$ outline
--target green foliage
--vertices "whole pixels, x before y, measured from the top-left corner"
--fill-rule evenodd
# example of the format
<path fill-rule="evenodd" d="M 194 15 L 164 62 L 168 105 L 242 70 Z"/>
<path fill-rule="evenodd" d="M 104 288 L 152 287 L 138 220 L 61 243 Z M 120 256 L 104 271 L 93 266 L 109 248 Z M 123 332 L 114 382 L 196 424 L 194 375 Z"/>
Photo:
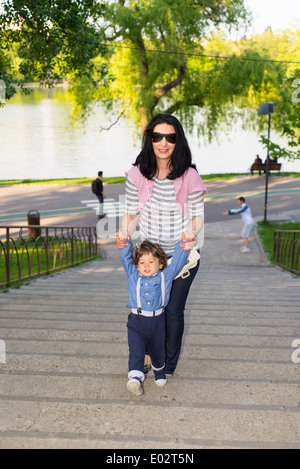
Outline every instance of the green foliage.
<path fill-rule="evenodd" d="M 240 41 L 228 41 L 222 33 L 208 33 L 208 27 L 219 27 L 221 20 L 231 27 L 247 20 L 247 15 L 240 2 L 222 2 L 219 11 L 214 7 L 216 2 L 206 2 L 184 1 L 172 2 L 165 0 L 145 1 L 111 2 L 107 9 L 106 22 L 114 33 L 111 38 L 114 44 L 107 62 L 110 73 L 116 78 L 97 90 L 88 84 L 83 93 L 87 99 L 82 101 L 79 86 L 72 95 L 79 105 L 76 112 L 84 114 L 89 108 L 90 99 L 102 101 L 109 110 L 114 110 L 116 115 L 125 115 L 141 128 L 157 112 L 175 113 L 181 119 L 188 130 L 195 128 L 210 141 L 222 126 L 228 126 L 238 118 L 242 118 L 245 126 L 262 129 L 267 127 L 265 121 L 257 118 L 256 110 L 261 102 L 270 101 L 278 102 L 282 99 L 279 93 L 286 81 L 290 69 L 285 64 L 273 62 L 277 60 L 287 59 L 287 48 L 294 40 L 293 34 L 275 35 L 270 31 L 266 31 L 262 36 Z M 283 113 L 273 122 L 277 130 L 283 128 Z M 285 106 L 285 112 L 289 113 L 290 109 Z M 196 120 L 198 115 L 201 108 L 201 117 Z"/>
<path fill-rule="evenodd" d="M 103 3 L 92 0 L 79 0 L 75 1 L 69 0 L 28 0 L 24 1 L 4 0 L 2 4 L 2 11 L 0 15 L 0 49 L 7 50 L 15 43 L 21 61 L 18 66 L 18 72 L 22 74 L 25 80 L 38 80 L 50 86 L 57 80 L 69 74 L 76 76 L 92 76 L 96 69 L 93 59 L 99 55 L 104 55 L 106 50 L 102 45 L 104 38 L 103 31 L 93 23 L 93 19 L 103 15 Z"/>
<path fill-rule="evenodd" d="M 12 83 L 12 78 L 10 70 L 11 63 L 8 56 L 0 48 L 0 81 L 1 79 L 0 86 L 0 107 L 5 104 L 5 99 L 10 99 L 14 95 L 16 91 Z"/>
<path fill-rule="evenodd" d="M 137 126 L 143 127 L 153 114 L 160 111 L 173 112 L 181 112 L 187 119 L 194 115 L 192 106 L 201 107 L 205 104 L 204 99 L 207 94 L 204 86 L 199 86 L 199 74 L 202 70 L 190 68 L 189 54 L 202 52 L 201 38 L 206 37 L 209 29 L 220 25 L 237 26 L 239 22 L 246 21 L 247 15 L 243 1 L 237 0 L 203 1 L 185 0 L 179 0 L 175 2 L 168 0 L 140 0 L 142 1 L 112 2 L 107 10 L 106 22 L 116 32 L 112 37 L 116 46 L 110 60 L 109 67 L 112 73 L 116 75 L 116 80 L 106 92 L 105 100 L 113 101 L 118 104 L 118 112 L 126 110 L 126 115 L 135 122 Z"/>
<path fill-rule="evenodd" d="M 138 130 L 157 112 L 176 113 L 188 130 L 195 129 L 210 140 L 221 130 L 241 118 L 245 126 L 263 131 L 267 128 L 267 119 L 257 118 L 257 108 L 261 102 L 275 102 L 275 113 L 272 118 L 272 127 L 286 136 L 288 149 L 271 144 L 271 150 L 281 157 L 294 159 L 299 157 L 300 133 L 300 65 L 275 61 L 289 61 L 300 62 L 300 31 L 286 31 L 275 34 L 270 30 L 261 35 L 237 41 L 228 40 L 217 28 L 238 29 L 248 24 L 250 16 L 246 9 L 244 0 L 35 0 L 3 0 L 0 16 L 0 79 L 5 80 L 7 99 L 15 92 L 11 77 L 39 81 L 52 87 L 55 80 L 68 78 L 69 84 L 69 96 L 75 118 L 85 118 L 93 109 L 94 103 L 101 101 L 115 121 L 121 116 L 125 116 L 134 122 Z"/>
<path fill-rule="evenodd" d="M 273 142 L 263 135 L 260 136 L 260 141 L 267 149 L 269 145 L 269 150 L 270 158 L 272 159 L 276 159 L 283 158 L 288 160 L 289 161 L 294 161 L 298 159 L 300 159 L 300 150 L 294 151 L 290 149 L 287 147 L 282 147 L 279 145 Z"/>
<path fill-rule="evenodd" d="M 283 147 L 274 142 L 262 134 L 260 140 L 266 149 L 269 145 L 270 156 L 273 158 L 283 158 L 292 161 L 300 159 L 300 69 L 293 70 L 294 67 L 290 67 L 287 71 L 287 76 L 283 78 L 281 86 L 278 85 L 278 92 L 275 100 L 275 113 L 272 117 L 272 123 L 275 122 L 275 129 L 281 133 L 281 135 L 285 137 L 287 144 Z M 300 63 L 300 53 L 298 53 L 298 59 Z"/>

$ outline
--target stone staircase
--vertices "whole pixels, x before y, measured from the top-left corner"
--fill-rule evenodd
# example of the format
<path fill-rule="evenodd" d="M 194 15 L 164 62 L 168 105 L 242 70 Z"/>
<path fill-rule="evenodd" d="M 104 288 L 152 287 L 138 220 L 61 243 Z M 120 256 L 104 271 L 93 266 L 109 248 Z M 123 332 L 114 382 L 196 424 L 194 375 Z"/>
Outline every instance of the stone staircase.
<path fill-rule="evenodd" d="M 205 243 L 202 251 L 201 268 L 191 289 L 186 310 L 186 325 L 182 355 L 176 372 L 165 388 L 157 388 L 151 371 L 145 383 L 145 394 L 137 398 L 126 391 L 128 353 L 126 323 L 127 284 L 115 245 L 105 245 L 106 259 L 34 281 L 18 289 L 0 294 L 0 339 L 6 343 L 6 363 L 0 365 L 0 448 L 80 448 L 127 449 L 274 448 L 300 448 L 300 365 L 292 362 L 292 341 L 300 337 L 299 279 L 270 265 L 264 260 L 255 239 L 251 243 L 251 255 L 239 254 L 239 238 L 233 221 L 207 225 Z"/>

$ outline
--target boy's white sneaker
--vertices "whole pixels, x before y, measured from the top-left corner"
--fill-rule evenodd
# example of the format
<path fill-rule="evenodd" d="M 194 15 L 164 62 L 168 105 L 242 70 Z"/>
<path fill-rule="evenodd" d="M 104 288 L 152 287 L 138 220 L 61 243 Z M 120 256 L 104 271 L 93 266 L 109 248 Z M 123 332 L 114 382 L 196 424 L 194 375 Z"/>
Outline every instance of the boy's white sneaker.
<path fill-rule="evenodd" d="M 127 389 L 133 394 L 137 396 L 142 395 L 144 391 L 143 390 L 142 384 L 139 378 L 132 378 L 128 381 L 127 385 Z"/>
<path fill-rule="evenodd" d="M 249 253 L 250 251 L 250 249 L 248 248 L 244 248 L 246 247 L 242 248 L 241 247 L 240 252 L 245 253 Z"/>
<path fill-rule="evenodd" d="M 162 387 L 166 385 L 167 381 L 167 379 L 157 379 L 156 381 L 155 379 L 155 384 L 160 387 Z"/>

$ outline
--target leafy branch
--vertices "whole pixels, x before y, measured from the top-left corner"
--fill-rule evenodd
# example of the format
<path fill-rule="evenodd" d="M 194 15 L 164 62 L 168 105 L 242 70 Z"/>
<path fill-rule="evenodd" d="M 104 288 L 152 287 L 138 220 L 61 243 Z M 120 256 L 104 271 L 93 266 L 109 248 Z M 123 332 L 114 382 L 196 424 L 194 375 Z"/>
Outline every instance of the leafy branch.
<path fill-rule="evenodd" d="M 270 158 L 273 159 L 277 159 L 282 158 L 287 159 L 287 160 L 292 162 L 296 160 L 300 159 L 300 149 L 295 151 L 282 147 L 268 139 L 266 136 L 262 135 L 260 137 L 260 141 L 265 148 L 267 149 L 269 145 L 269 150 Z"/>

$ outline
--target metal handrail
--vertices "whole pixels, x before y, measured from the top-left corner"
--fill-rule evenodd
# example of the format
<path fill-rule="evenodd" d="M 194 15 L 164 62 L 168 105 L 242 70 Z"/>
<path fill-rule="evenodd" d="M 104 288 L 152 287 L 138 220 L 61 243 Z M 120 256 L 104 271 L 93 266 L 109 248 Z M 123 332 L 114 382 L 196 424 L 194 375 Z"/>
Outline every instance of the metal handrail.
<path fill-rule="evenodd" d="M 89 261 L 97 255 L 97 232 L 95 226 L 91 227 L 79 226 L 80 227 L 58 226 L 24 225 L 26 226 L 0 226 L 0 274 L 2 271 L 2 278 L 0 278 L 0 288 L 22 280 L 32 279 L 38 276 L 45 275 L 65 268 L 74 266 L 81 262 Z"/>
<path fill-rule="evenodd" d="M 275 230 L 273 235 L 274 237 L 274 241 L 273 254 L 275 263 L 285 269 L 300 276 L 300 231 L 286 230 Z"/>

